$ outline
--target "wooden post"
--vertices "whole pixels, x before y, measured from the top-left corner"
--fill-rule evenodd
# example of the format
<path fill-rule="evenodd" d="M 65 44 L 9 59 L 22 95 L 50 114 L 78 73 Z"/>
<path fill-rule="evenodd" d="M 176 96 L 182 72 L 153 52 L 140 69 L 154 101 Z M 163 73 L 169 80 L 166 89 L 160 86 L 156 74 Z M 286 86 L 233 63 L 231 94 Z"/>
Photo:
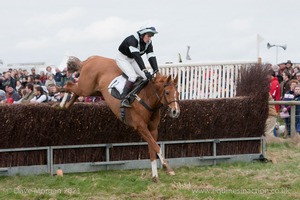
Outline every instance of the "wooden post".
<path fill-rule="evenodd" d="M 261 65 L 262 63 L 262 58 L 260 57 L 258 57 L 258 64 Z"/>
<path fill-rule="evenodd" d="M 295 136 L 297 134 L 296 127 L 296 108 L 297 104 L 298 106 L 300 105 L 300 101 L 296 101 L 292 100 L 293 101 L 269 101 L 269 104 L 272 105 L 290 105 L 291 107 L 290 121 L 290 125 L 291 137 Z"/>
<path fill-rule="evenodd" d="M 296 134 L 295 119 L 295 107 L 296 107 L 295 105 L 291 105 L 291 112 L 290 119 L 290 123 L 291 137 L 295 136 Z"/>

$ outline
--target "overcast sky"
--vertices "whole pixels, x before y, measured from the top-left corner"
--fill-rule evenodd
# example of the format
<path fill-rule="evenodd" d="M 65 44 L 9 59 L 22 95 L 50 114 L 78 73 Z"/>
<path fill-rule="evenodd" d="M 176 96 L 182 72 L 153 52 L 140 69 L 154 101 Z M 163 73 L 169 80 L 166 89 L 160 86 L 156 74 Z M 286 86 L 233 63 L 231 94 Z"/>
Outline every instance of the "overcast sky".
<path fill-rule="evenodd" d="M 264 39 L 259 46 L 259 52 L 264 62 L 276 63 L 276 47 L 268 49 L 266 44 L 287 45 L 287 49 L 278 48 L 278 62 L 286 62 L 289 58 L 293 62 L 300 62 L 300 30 L 299 26 L 300 12 L 300 0 L 153 0 L 149 1 L 137 0 L 0 0 L 1 17 L 0 22 L 0 58 L 3 62 L 4 66 L 10 63 L 37 62 L 45 62 L 50 65 L 59 65 L 65 55 L 73 55 L 83 60 L 92 55 L 99 55 L 114 58 L 117 53 L 118 46 L 126 36 L 130 35 L 143 25 L 150 25 L 155 26 L 159 33 L 153 39 L 154 50 L 160 65 L 166 62 L 178 62 L 178 52 L 182 55 L 183 62 L 186 62 L 185 58 L 188 44 L 190 48 L 190 56 L 194 62 L 245 60 L 257 60 L 257 33 Z"/>

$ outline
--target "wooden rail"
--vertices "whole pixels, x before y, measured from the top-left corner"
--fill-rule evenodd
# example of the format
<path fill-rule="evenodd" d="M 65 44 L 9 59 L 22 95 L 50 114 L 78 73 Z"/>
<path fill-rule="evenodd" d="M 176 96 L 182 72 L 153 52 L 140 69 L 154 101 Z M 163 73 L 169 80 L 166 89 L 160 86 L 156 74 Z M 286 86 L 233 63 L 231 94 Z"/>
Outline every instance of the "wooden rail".
<path fill-rule="evenodd" d="M 296 114 L 296 106 L 299 105 L 300 105 L 300 101 L 269 101 L 269 104 L 272 105 L 287 105 L 291 106 L 291 110 L 290 115 L 291 121 L 290 119 L 291 123 L 290 122 L 291 130 L 291 137 L 295 135 L 296 134 L 297 134 L 296 128 L 295 124 L 296 125 L 295 121 L 297 120 L 295 120 Z"/>

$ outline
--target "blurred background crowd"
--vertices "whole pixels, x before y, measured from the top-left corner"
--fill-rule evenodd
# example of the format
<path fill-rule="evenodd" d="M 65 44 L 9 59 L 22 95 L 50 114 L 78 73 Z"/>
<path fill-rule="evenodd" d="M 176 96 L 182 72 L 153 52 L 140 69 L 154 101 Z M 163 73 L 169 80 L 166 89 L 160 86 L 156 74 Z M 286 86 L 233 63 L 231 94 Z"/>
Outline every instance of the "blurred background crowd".
<path fill-rule="evenodd" d="M 37 74 L 35 68 L 33 68 L 29 71 L 25 69 L 10 69 L 7 71 L 0 74 L 0 103 L 11 104 L 34 103 L 56 102 L 60 102 L 64 94 L 64 87 L 69 80 L 75 83 L 78 81 L 78 76 L 77 72 L 73 73 L 69 73 L 65 67 L 62 71 L 58 68 L 53 69 L 52 67 L 48 66 L 45 71 L 41 71 Z M 79 100 L 83 102 L 97 102 L 102 100 L 101 97 L 80 97 Z"/>

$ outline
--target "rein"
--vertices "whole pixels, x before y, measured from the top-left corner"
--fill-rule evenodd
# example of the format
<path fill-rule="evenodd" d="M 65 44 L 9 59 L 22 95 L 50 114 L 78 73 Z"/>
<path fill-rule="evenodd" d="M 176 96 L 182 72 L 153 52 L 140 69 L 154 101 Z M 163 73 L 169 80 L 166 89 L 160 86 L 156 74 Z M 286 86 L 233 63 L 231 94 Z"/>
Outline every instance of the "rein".
<path fill-rule="evenodd" d="M 154 112 L 156 110 L 161 108 L 163 104 L 159 103 L 161 104 L 156 108 L 155 109 L 151 108 L 147 103 L 146 105 L 146 102 L 136 94 L 135 93 L 135 97 L 137 101 L 141 104 L 150 112 Z M 157 91 L 155 87 L 154 86 L 154 91 L 156 98 L 160 101 L 161 99 L 157 93 Z"/>
<path fill-rule="evenodd" d="M 135 97 L 137 101 L 145 107 L 148 111 L 153 112 L 158 109 L 163 105 L 161 104 L 157 109 L 153 109 L 147 104 L 145 104 L 147 103 L 136 94 Z M 157 94 L 156 96 L 159 98 Z"/>

